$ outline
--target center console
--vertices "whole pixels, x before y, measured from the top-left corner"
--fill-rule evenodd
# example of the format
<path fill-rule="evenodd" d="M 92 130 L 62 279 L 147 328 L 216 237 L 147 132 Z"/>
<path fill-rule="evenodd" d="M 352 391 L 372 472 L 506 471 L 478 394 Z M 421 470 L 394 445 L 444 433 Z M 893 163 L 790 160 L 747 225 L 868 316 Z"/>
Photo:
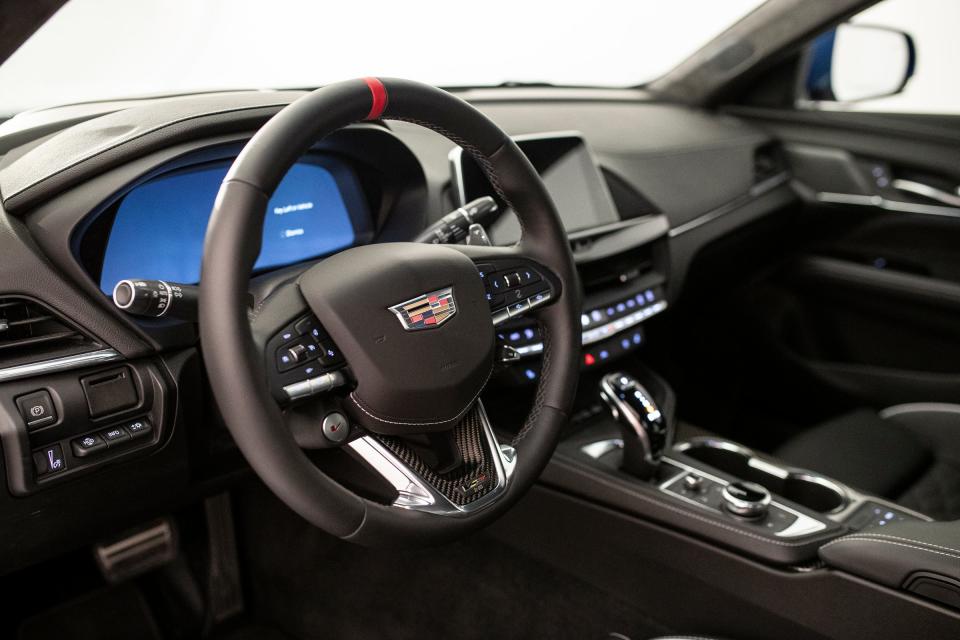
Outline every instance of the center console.
<path fill-rule="evenodd" d="M 632 363 L 632 372 L 616 371 L 603 376 L 597 393 L 609 409 L 581 421 L 574 434 L 562 442 L 545 478 L 547 483 L 615 509 L 674 527 L 700 538 L 774 564 L 803 569 L 817 563 L 820 548 L 841 536 L 873 527 L 877 529 L 896 523 L 930 521 L 927 517 L 878 497 L 866 495 L 831 479 L 806 470 L 795 468 L 734 442 L 711 436 L 696 436 L 674 441 L 675 399 L 666 381 Z"/>

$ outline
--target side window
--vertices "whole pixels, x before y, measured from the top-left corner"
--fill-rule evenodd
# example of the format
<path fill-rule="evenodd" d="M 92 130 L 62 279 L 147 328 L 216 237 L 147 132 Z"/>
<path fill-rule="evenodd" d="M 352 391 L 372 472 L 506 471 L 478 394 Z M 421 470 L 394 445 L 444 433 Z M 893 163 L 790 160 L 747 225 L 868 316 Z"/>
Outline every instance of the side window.
<path fill-rule="evenodd" d="M 797 106 L 801 108 L 885 112 L 960 114 L 960 87 L 956 70 L 960 60 L 960 41 L 955 32 L 960 23 L 960 3 L 956 0 L 884 0 L 835 28 L 818 36 L 806 49 L 801 70 Z"/>

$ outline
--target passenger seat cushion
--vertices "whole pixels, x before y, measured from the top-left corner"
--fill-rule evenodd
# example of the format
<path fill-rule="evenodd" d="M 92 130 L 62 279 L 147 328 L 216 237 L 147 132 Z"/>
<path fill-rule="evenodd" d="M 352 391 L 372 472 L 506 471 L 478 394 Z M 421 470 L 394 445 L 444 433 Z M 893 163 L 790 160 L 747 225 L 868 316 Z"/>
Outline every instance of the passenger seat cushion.
<path fill-rule="evenodd" d="M 898 495 L 892 496 L 898 503 L 930 516 L 937 520 L 948 520 L 960 518 L 960 407 L 953 405 L 923 403 L 895 406 L 881 412 L 881 417 L 889 422 L 901 425 L 917 436 L 933 454 L 935 459 L 913 485 Z"/>
<path fill-rule="evenodd" d="M 872 410 L 862 409 L 840 416 L 808 430 L 797 436 L 776 451 L 776 455 L 792 465 L 821 473 L 870 494 L 886 497 L 895 497 L 926 473 L 933 460 L 933 456 L 924 437 L 914 432 L 899 421 L 883 419 Z"/>

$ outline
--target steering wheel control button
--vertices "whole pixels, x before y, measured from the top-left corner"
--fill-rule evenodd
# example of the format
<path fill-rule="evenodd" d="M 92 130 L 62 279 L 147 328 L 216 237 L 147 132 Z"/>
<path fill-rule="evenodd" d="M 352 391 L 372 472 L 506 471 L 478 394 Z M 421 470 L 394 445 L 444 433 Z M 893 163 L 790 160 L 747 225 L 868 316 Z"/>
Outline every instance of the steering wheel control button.
<path fill-rule="evenodd" d="M 507 289 L 511 289 L 520 286 L 521 282 L 521 278 L 519 274 L 515 272 L 513 273 L 507 273 L 502 276 L 503 283 Z"/>
<path fill-rule="evenodd" d="M 346 379 L 339 370 L 282 387 L 284 392 L 290 400 L 294 400 L 325 392 L 345 384 Z"/>
<path fill-rule="evenodd" d="M 152 426 L 150 422 L 144 419 L 131 422 L 125 426 L 126 430 L 129 434 L 131 438 L 136 439 L 148 436 L 152 431 Z"/>
<path fill-rule="evenodd" d="M 107 444 L 107 446 L 114 446 L 122 442 L 130 439 L 129 433 L 122 427 L 118 426 L 103 431 L 99 434 Z"/>
<path fill-rule="evenodd" d="M 326 367 L 331 367 L 339 365 L 343 362 L 343 358 L 341 352 L 333 343 L 328 341 L 321 344 L 318 357 L 321 364 Z"/>
<path fill-rule="evenodd" d="M 323 421 L 322 426 L 322 431 L 325 437 L 332 442 L 337 443 L 341 443 L 348 437 L 350 429 L 349 423 L 346 417 L 342 413 L 334 412 L 327 415 Z"/>
<path fill-rule="evenodd" d="M 17 398 L 16 403 L 19 411 L 28 429 L 35 429 L 52 424 L 58 420 L 50 393 L 44 389 Z"/>
<path fill-rule="evenodd" d="M 754 519 L 759 518 L 765 515 L 771 501 L 771 493 L 764 487 L 755 483 L 740 481 L 729 483 L 723 490 L 722 495 L 726 510 L 739 517 Z"/>
<path fill-rule="evenodd" d="M 35 467 L 38 477 L 43 477 L 64 471 L 67 467 L 62 448 L 60 444 L 53 444 L 33 453 Z"/>
<path fill-rule="evenodd" d="M 319 324 L 315 318 L 311 317 L 307 317 L 298 321 L 295 325 L 295 333 L 301 336 L 311 336 L 314 338 L 319 340 L 322 336 Z"/>
<path fill-rule="evenodd" d="M 72 440 L 71 446 L 74 456 L 80 458 L 91 455 L 106 449 L 107 445 L 101 436 L 97 434 L 89 434 Z"/>

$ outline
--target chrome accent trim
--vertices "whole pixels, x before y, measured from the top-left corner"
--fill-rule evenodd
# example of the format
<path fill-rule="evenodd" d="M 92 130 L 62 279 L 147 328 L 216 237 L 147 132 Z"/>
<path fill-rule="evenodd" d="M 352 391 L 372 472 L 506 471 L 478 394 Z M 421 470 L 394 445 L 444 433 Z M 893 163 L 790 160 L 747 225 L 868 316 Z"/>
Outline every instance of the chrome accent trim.
<path fill-rule="evenodd" d="M 816 201 L 826 204 L 836 204 L 873 207 L 887 211 L 946 217 L 960 217 L 960 208 L 956 207 L 910 203 L 890 200 L 878 195 L 867 195 L 824 192 L 816 193 Z"/>
<path fill-rule="evenodd" d="M 902 179 L 895 179 L 892 183 L 893 188 L 941 202 L 942 204 L 953 207 L 960 207 L 960 196 L 947 192 L 927 184 L 915 181 Z"/>
<path fill-rule="evenodd" d="M 776 463 L 760 457 L 752 450 L 742 445 L 729 441 L 708 436 L 690 439 L 675 446 L 674 450 L 685 453 L 694 448 L 708 448 L 719 449 L 738 454 L 747 460 L 747 466 L 774 476 L 782 480 L 791 478 L 813 483 L 820 485 L 836 493 L 841 498 L 841 505 L 823 514 L 828 516 L 843 511 L 848 505 L 851 499 L 848 491 L 844 486 L 837 482 L 813 472 L 789 466 L 781 466 Z"/>
<path fill-rule="evenodd" d="M 122 354 L 110 348 L 85 353 L 0 369 L 0 382 L 3 382 L 45 374 L 69 370 L 115 361 L 122 359 Z"/>
<path fill-rule="evenodd" d="M 764 497 L 758 502 L 754 502 L 743 500 L 733 495 L 730 491 L 730 482 L 723 487 L 721 494 L 725 502 L 726 508 L 733 514 L 745 518 L 755 518 L 766 515 L 766 511 L 772 501 L 772 496 L 770 490 L 763 486 L 753 482 L 739 481 L 740 485 L 751 485 L 759 488 L 762 492 Z M 753 512 L 759 506 L 762 510 L 755 513 Z"/>
<path fill-rule="evenodd" d="M 713 221 L 734 211 L 748 204 L 778 187 L 788 182 L 790 176 L 788 172 L 783 172 L 752 186 L 749 191 L 718 207 L 671 229 L 668 233 L 669 238 L 674 238 Z"/>
<path fill-rule="evenodd" d="M 586 346 L 599 342 L 639 325 L 647 319 L 664 311 L 668 308 L 668 303 L 661 300 L 649 306 L 605 324 L 582 332 L 581 346 Z M 543 344 L 538 342 L 516 347 L 517 353 L 522 357 L 529 357 L 541 353 L 543 349 Z M 495 318 L 495 326 L 506 320 L 505 318 L 498 323 Z"/>
<path fill-rule="evenodd" d="M 132 281 L 128 279 L 123 279 L 125 280 L 118 281 L 113 290 L 111 297 L 114 304 L 118 309 L 125 310 L 132 306 L 136 297 L 136 290 Z M 125 304 L 121 304 L 117 298 L 117 291 L 122 286 L 126 286 L 130 288 L 130 300 Z"/>
<path fill-rule="evenodd" d="M 886 419 L 900 415 L 922 412 L 929 412 L 952 413 L 960 414 L 960 404 L 929 402 L 920 402 L 916 403 L 907 403 L 891 406 L 879 412 L 880 419 Z"/>
<path fill-rule="evenodd" d="M 328 391 L 345 383 L 345 377 L 341 371 L 333 371 L 317 377 L 307 379 L 299 382 L 284 386 L 283 390 L 291 401 Z"/>
<path fill-rule="evenodd" d="M 512 446 L 498 443 L 482 403 L 478 399 L 477 406 L 488 448 L 487 452 L 491 455 L 497 475 L 497 485 L 487 494 L 473 502 L 462 506 L 455 505 L 372 436 L 364 436 L 349 442 L 348 446 L 394 487 L 399 494 L 391 505 L 398 508 L 421 511 L 441 516 L 462 517 L 483 509 L 498 500 L 506 490 L 515 470 L 517 453 Z"/>
<path fill-rule="evenodd" d="M 621 437 L 599 441 L 587 444 L 580 447 L 581 452 L 595 459 L 599 459 L 608 453 L 616 449 L 623 449 L 624 443 Z"/>

